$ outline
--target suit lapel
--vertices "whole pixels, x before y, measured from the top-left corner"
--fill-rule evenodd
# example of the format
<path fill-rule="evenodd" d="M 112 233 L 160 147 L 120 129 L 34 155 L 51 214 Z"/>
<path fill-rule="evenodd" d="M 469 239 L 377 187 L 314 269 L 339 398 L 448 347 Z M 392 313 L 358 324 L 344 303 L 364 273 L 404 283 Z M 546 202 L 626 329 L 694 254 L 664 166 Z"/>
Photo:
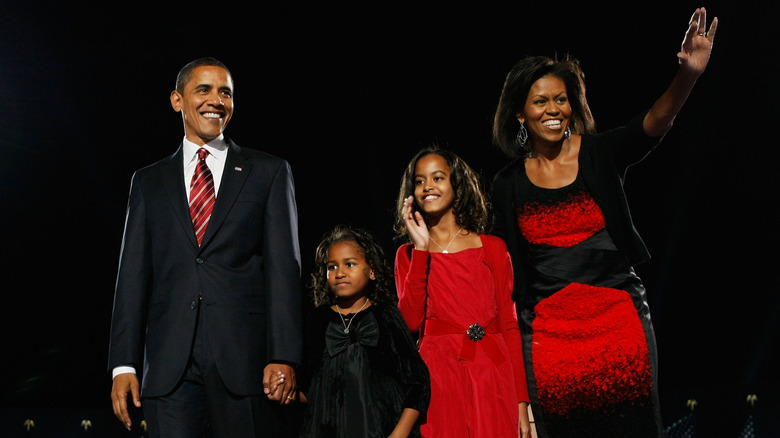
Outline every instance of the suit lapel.
<path fill-rule="evenodd" d="M 183 145 L 182 143 L 176 153 L 170 156 L 167 163 L 168 170 L 163 172 L 164 186 L 175 216 L 180 223 L 185 233 L 196 248 L 198 247 L 197 240 L 194 231 L 189 210 L 188 201 L 186 197 L 186 189 L 184 186 L 183 163 Z"/>
<path fill-rule="evenodd" d="M 242 152 L 240 147 L 231 141 L 227 140 L 229 146 L 226 160 L 219 191 L 211 217 L 204 236 L 203 242 L 201 247 L 205 247 L 219 229 L 233 206 L 252 168 L 251 164 Z M 194 230 L 192 233 L 194 239 Z"/>

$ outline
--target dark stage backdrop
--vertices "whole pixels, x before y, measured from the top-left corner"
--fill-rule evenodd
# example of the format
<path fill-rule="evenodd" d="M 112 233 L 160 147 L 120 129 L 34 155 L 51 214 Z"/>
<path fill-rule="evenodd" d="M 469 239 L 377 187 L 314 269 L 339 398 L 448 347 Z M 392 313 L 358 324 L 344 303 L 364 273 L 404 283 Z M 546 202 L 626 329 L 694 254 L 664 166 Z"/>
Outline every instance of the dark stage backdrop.
<path fill-rule="evenodd" d="M 305 280 L 320 236 L 336 222 L 369 227 L 385 241 L 390 261 L 397 243 L 392 240 L 392 214 L 402 169 L 419 147 L 435 142 L 456 152 L 482 174 L 486 184 L 507 161 L 491 143 L 491 119 L 506 73 L 522 55 L 569 53 L 580 59 L 587 76 L 588 96 L 600 131 L 618 126 L 651 105 L 669 83 L 677 68 L 676 57 L 689 16 L 700 3 L 685 1 L 648 2 L 638 7 L 513 1 L 469 3 L 440 2 L 335 4 L 331 3 L 239 6 L 224 2 L 203 7 L 183 3 L 175 9 L 155 3 L 40 2 L 6 1 L 0 14 L 0 94 L 4 116 L 0 119 L 1 263 L 4 284 L 0 318 L 3 365 L 0 392 L 3 408 L 76 408 L 110 410 L 110 382 L 106 362 L 113 289 L 131 172 L 174 152 L 183 136 L 180 115 L 172 110 L 168 99 L 178 68 L 195 57 L 216 56 L 231 68 L 235 82 L 235 114 L 227 133 L 241 146 L 266 150 L 290 160 L 296 179 Z M 778 403 L 778 235 L 778 88 L 773 65 L 779 40 L 771 22 L 778 17 L 775 5 L 718 0 L 704 6 L 721 20 L 711 62 L 662 146 L 629 172 L 626 186 L 636 225 L 652 252 L 652 260 L 636 267 L 647 288 L 659 344 L 661 397 L 668 425 L 690 412 L 685 402 L 693 398 L 712 429 L 736 431 L 745 419 L 747 394 L 757 394 L 756 408 L 777 409 Z"/>

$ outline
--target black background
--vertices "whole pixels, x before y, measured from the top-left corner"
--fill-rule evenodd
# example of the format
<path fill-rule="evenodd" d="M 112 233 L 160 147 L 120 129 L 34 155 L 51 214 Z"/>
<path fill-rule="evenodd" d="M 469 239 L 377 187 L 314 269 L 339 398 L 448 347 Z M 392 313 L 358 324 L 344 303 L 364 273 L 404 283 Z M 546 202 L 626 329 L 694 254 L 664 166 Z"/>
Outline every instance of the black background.
<path fill-rule="evenodd" d="M 580 60 L 587 76 L 588 97 L 600 131 L 625 123 L 636 113 L 650 106 L 668 85 L 677 68 L 676 56 L 690 15 L 699 4 L 686 1 L 648 2 L 637 7 L 543 2 L 448 2 L 333 4 L 329 2 L 239 6 L 224 2 L 202 6 L 183 3 L 175 8 L 158 3 L 36 2 L 8 1 L 0 15 L 0 137 L 2 204 L 0 227 L 3 287 L 0 324 L 4 370 L 0 386 L 2 407 L 79 407 L 110 410 L 110 381 L 106 363 L 113 290 L 131 172 L 174 152 L 183 136 L 180 115 L 171 109 L 168 98 L 179 68 L 194 57 L 215 56 L 230 66 L 235 83 L 235 113 L 227 132 L 239 145 L 266 150 L 289 160 L 296 179 L 304 276 L 310 272 L 314 249 L 322 233 L 338 222 L 371 228 L 386 243 L 389 261 L 394 253 L 391 228 L 393 208 L 403 167 L 420 146 L 435 142 L 458 153 L 488 180 L 507 161 L 490 142 L 490 123 L 506 72 L 522 55 L 570 52 Z M 747 394 L 757 394 L 760 407 L 778 405 L 778 234 L 778 109 L 776 11 L 760 3 L 718 1 L 704 6 L 721 21 L 711 61 L 661 147 L 629 172 L 626 188 L 636 225 L 654 257 L 636 268 L 646 285 L 659 345 L 661 395 L 667 424 L 682 414 L 689 398 L 728 430 L 741 420 Z"/>

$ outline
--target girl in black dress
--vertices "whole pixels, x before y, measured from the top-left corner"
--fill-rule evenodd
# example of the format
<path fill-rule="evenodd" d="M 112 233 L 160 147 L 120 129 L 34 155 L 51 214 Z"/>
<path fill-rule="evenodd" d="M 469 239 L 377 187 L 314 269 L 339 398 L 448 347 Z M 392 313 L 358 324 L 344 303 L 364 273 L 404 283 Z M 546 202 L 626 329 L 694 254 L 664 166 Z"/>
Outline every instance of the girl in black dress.
<path fill-rule="evenodd" d="M 300 437 L 338 437 L 342 438 L 371 437 L 419 437 L 419 419 L 425 414 L 430 397 L 430 383 L 428 369 L 419 354 L 414 341 L 397 307 L 397 296 L 393 287 L 392 275 L 381 248 L 370 233 L 361 229 L 340 225 L 325 234 L 316 250 L 315 265 L 310 284 L 315 309 L 306 320 L 304 362 L 299 374 L 300 399 L 306 406 Z"/>

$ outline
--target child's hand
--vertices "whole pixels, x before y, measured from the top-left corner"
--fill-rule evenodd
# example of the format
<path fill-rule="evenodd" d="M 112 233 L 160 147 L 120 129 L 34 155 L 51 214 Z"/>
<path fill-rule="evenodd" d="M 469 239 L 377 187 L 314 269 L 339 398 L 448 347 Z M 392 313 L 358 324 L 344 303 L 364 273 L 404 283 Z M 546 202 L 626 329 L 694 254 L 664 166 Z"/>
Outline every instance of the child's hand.
<path fill-rule="evenodd" d="M 428 251 L 429 241 L 429 232 L 426 224 L 422 216 L 419 212 L 413 212 L 412 208 L 414 201 L 413 196 L 410 196 L 404 200 L 403 216 L 407 229 L 416 249 L 424 251 Z"/>

